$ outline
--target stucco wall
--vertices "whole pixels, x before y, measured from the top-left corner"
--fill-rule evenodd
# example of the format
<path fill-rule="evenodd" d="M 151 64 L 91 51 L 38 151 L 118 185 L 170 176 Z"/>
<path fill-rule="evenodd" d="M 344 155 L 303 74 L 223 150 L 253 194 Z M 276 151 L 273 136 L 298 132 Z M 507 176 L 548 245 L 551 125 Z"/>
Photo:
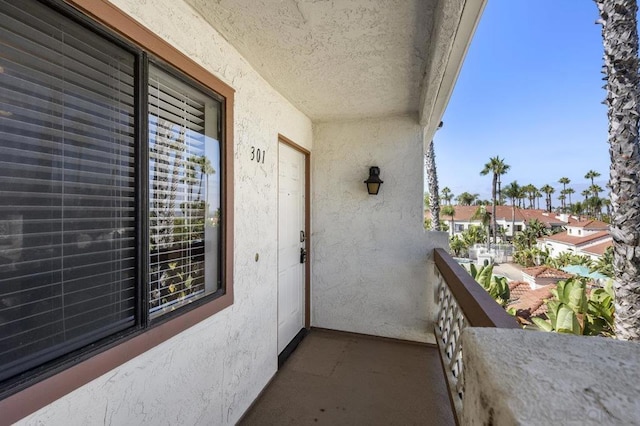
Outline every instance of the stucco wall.
<path fill-rule="evenodd" d="M 461 424 L 470 426 L 481 425 L 509 426 L 514 425 L 639 425 L 640 405 L 637 400 L 640 393 L 640 345 L 636 342 L 629 342 L 606 338 L 579 336 L 508 329 L 486 328 L 465 328 L 462 334 L 463 359 L 465 387 Z"/>
<path fill-rule="evenodd" d="M 566 252 L 575 253 L 576 247 L 568 245 L 551 241 L 546 241 L 544 242 L 538 242 L 538 246 L 542 249 L 546 248 L 549 249 L 550 257 L 554 258 L 561 254 L 561 253 Z"/>
<path fill-rule="evenodd" d="M 314 124 L 314 150 L 312 158 L 313 181 L 312 286 L 312 325 L 320 327 L 418 341 L 432 341 L 433 270 L 427 260 L 434 247 L 447 245 L 447 233 L 426 233 L 423 228 L 423 149 L 422 130 L 413 115 L 377 119 Z M 383 183 L 377 196 L 367 195 L 365 183 L 370 166 L 380 166 Z"/>
<path fill-rule="evenodd" d="M 235 89 L 235 302 L 233 306 L 84 386 L 23 420 L 25 424 L 77 425 L 98 424 L 234 424 L 277 370 L 277 297 L 277 134 L 280 133 L 311 150 L 312 129 L 310 120 L 270 87 L 222 37 L 180 0 L 114 0 L 116 5 L 205 67 Z M 250 160 L 250 146 L 266 151 L 265 163 L 260 165 Z M 260 254 L 259 262 L 253 261 L 256 253 Z"/>

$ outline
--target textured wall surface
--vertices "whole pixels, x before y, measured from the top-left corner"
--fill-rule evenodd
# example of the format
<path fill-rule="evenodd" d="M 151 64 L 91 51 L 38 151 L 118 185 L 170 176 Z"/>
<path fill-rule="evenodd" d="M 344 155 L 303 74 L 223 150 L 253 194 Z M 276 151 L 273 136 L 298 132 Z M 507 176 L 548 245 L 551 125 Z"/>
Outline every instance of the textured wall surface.
<path fill-rule="evenodd" d="M 312 288 L 312 321 L 314 326 L 417 341 L 431 341 L 433 326 L 433 268 L 428 259 L 434 247 L 444 247 L 447 243 L 446 233 L 428 233 L 423 230 L 423 148 L 422 131 L 413 115 L 314 125 L 314 150 L 312 158 L 313 181 Z M 383 183 L 378 196 L 368 195 L 363 181 L 367 178 L 370 166 L 380 166 Z"/>
<path fill-rule="evenodd" d="M 365 117 L 417 112 L 419 108 L 420 89 L 437 0 L 353 0 L 327 1 L 305 0 L 186 0 L 210 22 L 223 33 L 269 82 L 315 121 Z M 460 17 L 446 15 L 444 25 L 455 28 Z"/>
<path fill-rule="evenodd" d="M 26 418 L 22 423 L 73 425 L 102 424 L 234 424 L 277 370 L 277 317 L 277 134 L 280 133 L 311 150 L 312 129 L 310 120 L 296 109 L 261 78 L 233 48 L 197 14 L 180 0 L 116 0 L 115 4 L 236 89 L 235 106 L 235 302 L 233 306 L 112 371 Z M 266 151 L 265 164 L 250 161 L 250 146 Z M 256 253 L 260 254 L 259 262 L 253 261 Z"/>
<path fill-rule="evenodd" d="M 463 404 L 462 424 L 467 425 L 569 425 L 638 425 L 640 420 L 640 405 L 637 400 L 640 393 L 640 344 L 595 337 L 572 336 L 551 333 L 485 328 L 466 328 L 462 335 L 465 388 Z"/>

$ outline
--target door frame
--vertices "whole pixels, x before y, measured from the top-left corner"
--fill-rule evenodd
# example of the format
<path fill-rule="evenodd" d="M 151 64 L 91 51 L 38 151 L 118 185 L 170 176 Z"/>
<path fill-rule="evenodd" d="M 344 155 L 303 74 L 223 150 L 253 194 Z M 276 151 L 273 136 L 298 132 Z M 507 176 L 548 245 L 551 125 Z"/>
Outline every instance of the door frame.
<path fill-rule="evenodd" d="M 280 143 L 284 144 L 304 155 L 305 161 L 305 206 L 304 204 L 305 212 L 305 249 L 307 253 L 307 260 L 305 264 L 304 281 L 304 294 L 305 298 L 304 309 L 304 325 L 305 329 L 310 329 L 310 275 L 310 260 L 312 255 L 310 249 L 311 248 L 310 221 L 311 216 L 310 213 L 311 204 L 310 195 L 311 172 L 310 167 L 310 151 L 297 144 L 290 139 L 279 133 L 278 136 L 278 166 L 280 157 L 279 152 Z"/>

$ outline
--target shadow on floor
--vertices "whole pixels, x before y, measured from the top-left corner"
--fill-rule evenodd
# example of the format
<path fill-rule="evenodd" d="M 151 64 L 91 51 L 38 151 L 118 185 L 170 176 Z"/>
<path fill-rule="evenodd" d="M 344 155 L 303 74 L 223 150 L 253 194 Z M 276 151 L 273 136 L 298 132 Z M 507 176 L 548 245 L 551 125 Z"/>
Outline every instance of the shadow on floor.
<path fill-rule="evenodd" d="M 424 345 L 334 331 L 312 329 L 288 360 L 278 372 L 270 384 L 239 424 L 243 426 L 259 425 L 455 425 L 437 348 Z"/>

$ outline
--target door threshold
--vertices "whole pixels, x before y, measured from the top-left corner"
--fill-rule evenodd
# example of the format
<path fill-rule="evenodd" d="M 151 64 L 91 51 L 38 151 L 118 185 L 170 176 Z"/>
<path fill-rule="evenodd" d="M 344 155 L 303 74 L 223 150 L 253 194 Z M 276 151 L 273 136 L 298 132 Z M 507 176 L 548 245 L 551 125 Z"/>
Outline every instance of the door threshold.
<path fill-rule="evenodd" d="M 278 356 L 278 369 L 280 369 L 295 350 L 300 343 L 308 333 L 308 331 L 306 328 L 302 328 L 291 341 L 283 350 Z"/>

